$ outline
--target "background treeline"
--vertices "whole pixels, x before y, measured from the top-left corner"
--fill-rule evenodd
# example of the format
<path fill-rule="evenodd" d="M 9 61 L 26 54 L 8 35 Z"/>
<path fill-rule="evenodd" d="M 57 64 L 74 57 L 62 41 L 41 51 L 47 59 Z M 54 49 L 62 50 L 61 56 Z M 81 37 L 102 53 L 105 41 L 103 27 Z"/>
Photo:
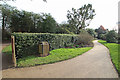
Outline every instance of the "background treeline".
<path fill-rule="evenodd" d="M 77 12 L 78 14 L 72 15 L 70 14 L 72 13 L 76 12 L 76 11 L 77 10 L 72 8 L 72 12 L 70 13 L 70 10 L 68 14 L 67 13 L 67 18 L 69 14 L 68 22 L 64 22 L 63 24 L 58 24 L 55 20 L 51 15 L 52 14 L 43 13 L 35 14 L 37 13 L 29 12 L 22 10 L 21 11 L 16 8 L 6 4 L 3 4 L 1 5 L 0 6 L 2 6 L 2 19 L 1 17 L 2 23 L 2 31 L 3 39 L 11 38 L 10 37 L 11 33 L 16 32 L 20 32 L 24 33 L 22 32 L 33 33 L 49 33 L 66 34 L 76 34 L 76 31 L 78 35 L 79 34 L 81 29 L 86 27 L 82 27 L 86 25 L 85 21 L 89 20 L 93 19 L 93 15 L 88 13 L 90 12 L 88 11 L 93 11 L 94 14 L 94 10 L 92 10 L 92 5 L 90 4 L 82 6 L 78 11 L 80 12 Z M 81 17 L 79 21 L 78 21 L 74 23 L 69 23 L 72 22 L 76 21 L 76 17 Z M 82 20 L 81 21 L 82 17 L 84 17 L 84 20 Z M 77 23 L 80 25 L 75 25 Z M 84 16 L 86 15 L 87 17 Z M 80 22 L 82 21 L 82 23 Z M 75 17 L 72 17 L 73 16 Z M 74 25 L 76 26 L 73 26 Z"/>
<path fill-rule="evenodd" d="M 89 24 L 85 22 L 88 20 L 92 20 L 95 15 L 94 14 L 95 12 L 93 8 L 92 10 L 92 5 L 88 4 L 83 6 L 77 10 L 73 8 L 71 12 L 69 10 L 67 14 L 68 20 L 68 22 L 65 22 L 61 24 L 58 24 L 55 20 L 51 15 L 52 14 L 42 13 L 36 14 L 38 13 L 29 12 L 22 10 L 21 11 L 16 8 L 6 4 L 1 4 L 3 5 L 0 5 L 2 8 L 0 12 L 2 13 L 1 21 L 2 23 L 1 27 L 2 31 L 2 37 L 3 41 L 8 40 L 10 40 L 11 33 L 15 32 L 28 33 L 47 33 L 64 34 L 79 34 L 80 38 L 79 42 L 86 43 L 90 42 L 88 41 L 86 41 L 86 39 L 91 41 L 91 37 L 106 40 L 109 42 L 114 42 L 118 43 L 118 35 L 116 31 L 114 30 L 109 31 L 108 29 L 104 29 L 104 27 L 101 28 L 101 26 L 97 29 L 92 29 L 86 28 L 88 25 Z M 91 16 L 89 13 L 89 11 L 92 11 L 93 13 Z M 82 18 L 80 19 L 78 19 L 81 17 L 84 17 L 84 21 Z M 78 20 L 80 21 L 75 21 Z M 86 11 L 87 9 L 87 13 Z M 81 37 L 82 35 L 82 39 Z M 78 24 L 80 25 L 77 25 Z M 89 39 L 88 38 L 89 36 Z M 82 42 L 83 41 L 85 42 Z"/>
<path fill-rule="evenodd" d="M 3 39 L 5 39 L 6 37 L 6 39 L 10 38 L 11 33 L 10 35 L 10 33 L 16 32 L 20 32 L 35 33 L 66 33 L 66 35 L 69 31 L 67 33 L 67 30 L 63 29 L 66 25 L 67 27 L 67 24 L 58 24 L 55 20 L 50 14 L 44 13 L 36 14 L 36 13 L 24 11 L 25 10 L 20 11 L 14 7 L 8 6 L 10 5 L 5 4 L 5 5 L 0 5 L 1 6 L 2 6 L 2 19 L 1 17 L 2 23 L 2 31 Z"/>
<path fill-rule="evenodd" d="M 38 32 L 45 33 L 45 32 L 52 33 L 56 33 L 57 30 L 58 32 L 57 28 L 57 24 L 55 20 L 50 14 L 42 13 L 38 14 L 31 12 L 23 11 L 25 10 L 20 11 L 18 10 L 14 7 L 12 7 L 6 4 L 2 5 L 1 4 L 0 6 L 2 6 L 2 19 L 1 17 L 2 23 L 2 32 L 4 37 L 9 35 L 9 33 L 15 32 L 19 32 L 38 33 Z"/>

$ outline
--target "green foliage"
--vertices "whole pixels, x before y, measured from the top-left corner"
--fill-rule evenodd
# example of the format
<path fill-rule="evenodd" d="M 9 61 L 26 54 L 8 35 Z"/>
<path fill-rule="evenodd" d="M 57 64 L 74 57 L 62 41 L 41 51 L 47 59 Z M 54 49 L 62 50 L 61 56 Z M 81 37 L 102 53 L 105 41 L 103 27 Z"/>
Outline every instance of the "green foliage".
<path fill-rule="evenodd" d="M 94 29 L 86 28 L 88 29 L 86 29 L 89 34 L 94 37 L 97 37 L 97 34 Z"/>
<path fill-rule="evenodd" d="M 15 48 L 16 54 L 17 56 L 15 57 L 20 58 L 28 55 L 35 54 L 39 54 L 38 50 L 38 46 L 41 41 L 47 41 L 50 45 L 50 50 L 61 48 L 63 48 L 67 45 L 70 44 L 74 45 L 76 42 L 78 38 L 78 37 L 77 35 L 63 34 L 58 34 L 42 33 L 13 33 L 12 35 L 16 36 L 15 37 Z"/>
<path fill-rule="evenodd" d="M 85 44 L 83 45 L 87 45 L 91 43 L 92 43 L 93 38 L 89 33 L 84 30 L 81 30 L 80 35 L 79 33 L 79 37 L 77 41 L 77 44 L 81 45 Z"/>
<path fill-rule="evenodd" d="M 6 53 L 11 55 L 12 53 L 12 48 L 11 43 L 9 46 L 5 47 L 2 51 L 2 53 Z"/>
<path fill-rule="evenodd" d="M 68 34 L 66 30 L 62 27 L 57 27 L 56 30 L 56 34 Z"/>
<path fill-rule="evenodd" d="M 99 39 L 106 40 L 106 34 L 100 34 L 98 35 Z"/>
<path fill-rule="evenodd" d="M 77 49 L 79 46 L 80 45 L 76 45 Z"/>
<path fill-rule="evenodd" d="M 44 32 L 51 33 L 55 33 L 56 25 L 57 24 L 53 17 L 49 14 L 44 14 L 44 13 L 40 15 L 41 14 L 37 14 L 30 12 L 22 11 L 14 10 L 13 14 L 12 14 L 10 27 L 13 33 L 14 32 L 35 32 L 35 33 L 39 32 L 46 33 Z M 17 24 L 17 28 L 16 26 Z"/>
<path fill-rule="evenodd" d="M 49 14 L 42 13 L 40 14 L 36 14 L 32 12 L 28 12 L 23 10 L 19 11 L 19 10 L 8 5 L 1 5 L 0 6 L 2 6 L 2 19 L 1 17 L 2 21 L 2 26 L 3 34 L 4 36 L 4 30 L 5 28 L 7 32 L 9 29 L 9 32 L 30 32 L 28 33 L 32 32 L 36 33 L 40 32 L 44 33 L 42 32 L 46 33 L 44 32 L 51 33 L 55 33 L 56 28 L 56 24 L 57 24 L 54 18 Z"/>
<path fill-rule="evenodd" d="M 14 10 L 14 8 L 6 4 L 1 5 L 0 3 L 1 10 L 2 14 L 2 16 L 0 17 L 2 24 L 1 28 L 2 26 L 2 40 L 4 41 L 8 39 L 9 41 L 10 37 L 9 30 L 10 32 L 9 28 L 11 15 L 12 13 L 11 14 L 12 10 L 13 8 Z"/>
<path fill-rule="evenodd" d="M 30 56 L 23 58 L 19 59 L 17 62 L 18 67 L 34 66 L 36 65 L 45 64 L 54 63 L 60 61 L 66 60 L 77 56 L 82 54 L 91 49 L 91 47 L 87 47 L 85 48 L 63 48 L 57 49 L 50 51 L 50 55 L 46 56 L 47 57 L 42 57 Z"/>
<path fill-rule="evenodd" d="M 95 11 L 96 10 L 92 9 L 92 4 L 87 4 L 89 5 L 85 5 L 80 8 L 76 10 L 77 9 L 72 8 L 72 12 L 71 12 L 68 10 L 67 16 L 69 24 L 70 24 L 70 27 L 73 32 L 73 33 L 78 34 L 80 33 L 80 29 L 84 28 L 88 26 L 89 26 L 90 22 L 93 18 L 95 15 Z"/>
<path fill-rule="evenodd" d="M 39 32 L 46 33 L 44 32 L 51 33 L 55 33 L 56 31 L 56 26 L 57 24 L 54 18 L 49 14 L 44 14 L 42 15 L 46 18 L 43 18 L 42 26 L 41 27 L 41 31 Z"/>
<path fill-rule="evenodd" d="M 56 33 L 63 34 L 71 34 L 72 33 L 69 29 L 68 31 L 69 25 L 70 24 L 64 23 L 62 24 L 60 24 L 57 26 Z"/>
<path fill-rule="evenodd" d="M 100 40 L 99 41 L 99 42 L 106 46 L 108 48 L 109 48 L 111 59 L 112 57 L 112 61 L 114 64 L 119 73 L 120 76 L 120 58 L 117 58 L 120 56 L 119 52 L 120 52 L 119 46 L 120 48 L 120 44 L 112 43 L 107 43 L 106 41 Z M 118 61 L 118 59 L 119 59 L 119 60 Z"/>
<path fill-rule="evenodd" d="M 98 34 L 105 34 L 106 32 L 106 31 L 100 28 L 99 28 L 95 30 Z"/>
<path fill-rule="evenodd" d="M 108 29 L 103 29 L 105 28 L 101 25 L 98 29 L 95 29 L 95 31 L 98 35 L 97 36 L 98 39 L 106 40 L 106 34 L 109 32 Z"/>
<path fill-rule="evenodd" d="M 111 30 L 111 32 L 110 30 L 106 36 L 106 41 L 109 42 L 117 43 L 118 41 L 118 34 L 113 30 Z"/>
<path fill-rule="evenodd" d="M 23 57 L 19 59 L 17 59 L 17 66 L 20 67 L 34 66 L 37 65 L 46 64 L 53 63 L 69 59 L 73 58 L 86 52 L 92 48 L 93 47 L 86 47 L 84 48 L 63 48 L 57 49 L 50 51 L 50 55 L 49 55 L 45 57 L 39 57 L 35 55 L 27 56 L 28 57 Z M 9 46 L 5 47 L 2 51 L 2 52 L 12 54 L 12 48 L 10 44 Z"/>
<path fill-rule="evenodd" d="M 1 38 L 2 36 L 2 41 L 5 42 L 3 41 L 7 41 L 11 39 L 11 33 L 5 30 L 1 32 L 2 34 Z"/>

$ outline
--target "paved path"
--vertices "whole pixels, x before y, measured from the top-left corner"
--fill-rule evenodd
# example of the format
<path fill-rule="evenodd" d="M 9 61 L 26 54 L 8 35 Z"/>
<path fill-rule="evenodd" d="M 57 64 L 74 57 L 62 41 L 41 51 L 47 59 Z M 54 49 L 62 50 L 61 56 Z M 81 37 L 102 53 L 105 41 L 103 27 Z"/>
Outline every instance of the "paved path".
<path fill-rule="evenodd" d="M 2 49 L 6 47 L 6 46 L 10 44 L 11 43 L 3 43 L 5 44 L 0 43 L 0 70 L 2 70 L 2 68 L 7 68 L 9 65 L 9 61 L 11 60 L 7 60 L 11 58 L 7 56 L 9 55 L 3 54 L 2 53 Z M 0 71 L 0 78 L 0 80 L 2 76 L 1 75 L 2 75 L 2 71 Z M 1 64 L 4 62 L 6 64 Z"/>
<path fill-rule="evenodd" d="M 2 70 L 7 69 L 13 67 L 12 58 L 12 56 L 11 55 L 7 55 L 7 53 L 2 53 Z"/>
<path fill-rule="evenodd" d="M 13 67 L 12 61 L 12 57 L 11 56 L 6 54 L 7 53 L 2 53 L 2 69 L 7 69 L 11 67 Z M 2 45 L 2 49 L 11 44 L 9 43 L 3 43 Z M 0 53 L 2 51 L 1 49 Z"/>
<path fill-rule="evenodd" d="M 37 66 L 33 67 L 19 68 L 13 68 L 5 69 L 1 72 L 3 72 L 3 77 L 6 78 L 16 78 L 14 77 L 19 78 L 118 78 L 118 75 L 115 69 L 114 68 L 110 58 L 108 49 L 104 46 L 96 41 L 94 41 L 94 45 L 93 49 L 92 49 L 89 51 L 85 53 L 84 54 L 72 59 L 64 61 L 51 64 Z"/>

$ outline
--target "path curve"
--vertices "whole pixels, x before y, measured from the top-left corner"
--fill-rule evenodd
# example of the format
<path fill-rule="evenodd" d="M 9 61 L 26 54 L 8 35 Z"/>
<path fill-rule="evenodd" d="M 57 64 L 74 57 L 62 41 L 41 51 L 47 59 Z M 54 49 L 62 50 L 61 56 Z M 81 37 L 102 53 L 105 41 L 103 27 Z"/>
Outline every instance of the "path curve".
<path fill-rule="evenodd" d="M 79 56 L 72 59 L 71 59 L 64 61 L 51 64 L 37 66 L 33 67 L 19 68 L 14 68 L 6 69 L 2 71 L 3 77 L 4 78 L 118 78 L 118 75 L 112 63 L 110 58 L 109 51 L 105 46 L 97 42 L 97 40 L 93 41 L 94 45 L 93 49 L 92 49 L 85 53 Z"/>

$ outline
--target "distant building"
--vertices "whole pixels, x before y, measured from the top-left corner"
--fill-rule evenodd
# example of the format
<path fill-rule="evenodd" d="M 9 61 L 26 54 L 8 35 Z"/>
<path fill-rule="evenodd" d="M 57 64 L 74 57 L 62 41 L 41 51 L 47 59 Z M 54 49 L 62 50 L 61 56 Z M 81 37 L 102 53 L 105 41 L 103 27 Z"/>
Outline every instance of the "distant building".
<path fill-rule="evenodd" d="M 102 25 L 97 29 L 96 28 L 96 32 L 99 34 L 105 34 L 108 30 L 109 29 L 105 29 Z"/>
<path fill-rule="evenodd" d="M 102 25 L 98 28 L 101 29 L 104 31 L 106 31 L 106 30 Z"/>

